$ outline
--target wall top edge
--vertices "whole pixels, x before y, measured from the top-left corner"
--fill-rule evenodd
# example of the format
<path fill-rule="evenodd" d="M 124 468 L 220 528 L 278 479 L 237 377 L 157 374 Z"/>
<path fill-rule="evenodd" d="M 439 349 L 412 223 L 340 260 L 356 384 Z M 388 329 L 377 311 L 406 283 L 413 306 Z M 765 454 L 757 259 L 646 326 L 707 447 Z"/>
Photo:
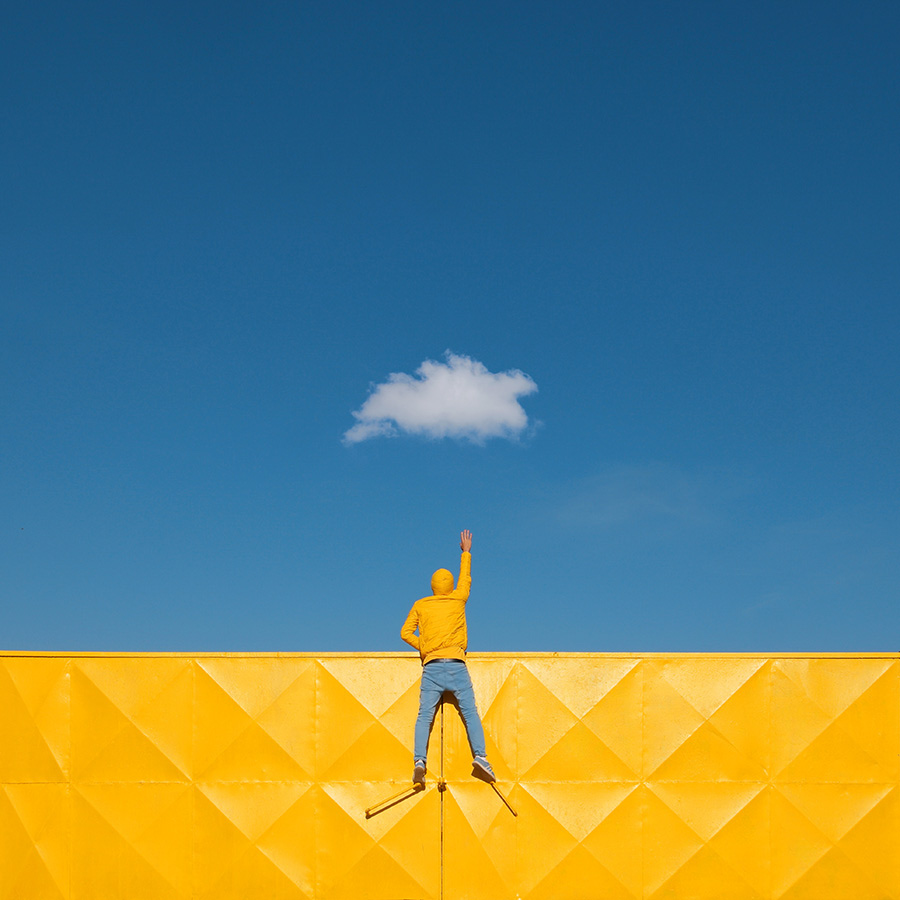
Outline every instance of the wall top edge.
<path fill-rule="evenodd" d="M 468 658 L 474 660 L 495 659 L 550 659 L 554 658 L 639 659 L 669 658 L 792 659 L 900 659 L 900 651 L 870 652 L 686 652 L 617 652 L 543 651 L 503 652 L 477 651 L 468 654 Z M 319 659 L 347 658 L 368 659 L 378 658 L 393 659 L 403 658 L 418 659 L 418 653 L 402 651 L 355 651 L 295 652 L 207 651 L 203 652 L 175 651 L 171 652 L 83 651 L 64 652 L 56 651 L 0 651 L 0 658 L 182 658 L 186 659 L 225 658 L 286 658 Z"/>

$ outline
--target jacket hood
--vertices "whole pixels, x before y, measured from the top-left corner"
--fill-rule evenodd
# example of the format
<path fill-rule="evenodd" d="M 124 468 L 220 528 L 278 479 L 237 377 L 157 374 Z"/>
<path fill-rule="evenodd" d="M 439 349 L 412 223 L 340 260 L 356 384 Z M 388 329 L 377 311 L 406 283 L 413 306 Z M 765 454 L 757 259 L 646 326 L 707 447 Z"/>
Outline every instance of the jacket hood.
<path fill-rule="evenodd" d="M 441 595 L 450 594 L 454 589 L 454 578 L 452 573 L 446 569 L 439 569 L 432 574 L 431 583 L 431 587 L 434 595 Z"/>

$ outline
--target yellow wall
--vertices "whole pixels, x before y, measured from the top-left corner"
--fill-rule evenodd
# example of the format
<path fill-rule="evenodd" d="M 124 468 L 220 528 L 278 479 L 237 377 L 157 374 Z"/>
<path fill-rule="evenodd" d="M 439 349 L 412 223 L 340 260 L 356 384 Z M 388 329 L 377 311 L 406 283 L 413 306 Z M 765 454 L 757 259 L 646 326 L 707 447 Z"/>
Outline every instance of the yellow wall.
<path fill-rule="evenodd" d="M 513 817 L 490 787 L 470 777 L 470 756 L 457 712 L 446 705 L 431 738 L 428 787 L 367 818 L 364 811 L 408 785 L 419 673 L 418 660 L 406 654 L 281 655 L 1 655 L 0 660 L 0 900 L 151 898 L 344 898 L 348 900 L 640 898 L 900 898 L 900 656 L 825 656 L 534 654 L 472 655 L 470 666 L 500 787 L 520 815 Z"/>

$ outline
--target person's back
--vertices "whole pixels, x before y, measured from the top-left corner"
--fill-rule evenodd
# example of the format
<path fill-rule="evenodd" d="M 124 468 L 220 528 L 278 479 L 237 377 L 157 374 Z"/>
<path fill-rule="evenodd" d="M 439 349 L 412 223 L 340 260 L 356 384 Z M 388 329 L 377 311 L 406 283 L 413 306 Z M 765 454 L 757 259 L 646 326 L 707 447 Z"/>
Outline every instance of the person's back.
<path fill-rule="evenodd" d="M 465 659 L 467 640 L 466 608 L 471 586 L 471 550 L 462 550 L 460 575 L 455 589 L 452 573 L 446 569 L 438 569 L 431 578 L 432 595 L 421 599 L 415 603 L 401 631 L 401 637 L 419 651 L 424 665 L 437 658 Z M 471 534 L 466 545 L 471 548 Z M 418 636 L 414 635 L 418 628 Z"/>
<path fill-rule="evenodd" d="M 401 630 L 402 639 L 418 650 L 424 666 L 420 690 L 420 707 L 415 729 L 414 770 L 413 781 L 420 784 L 424 783 L 428 739 L 435 712 L 444 691 L 452 692 L 457 700 L 467 731 L 474 758 L 473 767 L 480 776 L 490 781 L 496 780 L 493 771 L 486 758 L 485 740 L 465 659 L 468 641 L 465 609 L 471 588 L 471 532 L 466 530 L 461 533 L 460 548 L 462 552 L 459 579 L 455 589 L 452 573 L 445 569 L 438 569 L 432 576 L 432 595 L 418 600 L 413 606 Z"/>

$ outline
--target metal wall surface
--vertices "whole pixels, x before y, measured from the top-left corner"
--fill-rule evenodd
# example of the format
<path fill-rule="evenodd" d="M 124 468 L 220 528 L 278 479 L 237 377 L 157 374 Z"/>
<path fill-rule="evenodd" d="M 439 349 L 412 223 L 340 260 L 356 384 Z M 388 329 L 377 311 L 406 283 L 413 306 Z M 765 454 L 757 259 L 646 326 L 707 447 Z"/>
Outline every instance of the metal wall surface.
<path fill-rule="evenodd" d="M 420 666 L 407 654 L 278 655 L 0 655 L 0 899 L 277 898 L 556 900 L 599 898 L 900 898 L 900 656 L 826 656 L 535 654 L 472 655 L 470 666 L 500 788 L 519 814 L 514 818 L 490 787 L 470 777 L 471 757 L 456 709 L 445 703 L 431 738 L 428 789 L 404 795 L 366 819 L 366 811 L 408 785 Z"/>

